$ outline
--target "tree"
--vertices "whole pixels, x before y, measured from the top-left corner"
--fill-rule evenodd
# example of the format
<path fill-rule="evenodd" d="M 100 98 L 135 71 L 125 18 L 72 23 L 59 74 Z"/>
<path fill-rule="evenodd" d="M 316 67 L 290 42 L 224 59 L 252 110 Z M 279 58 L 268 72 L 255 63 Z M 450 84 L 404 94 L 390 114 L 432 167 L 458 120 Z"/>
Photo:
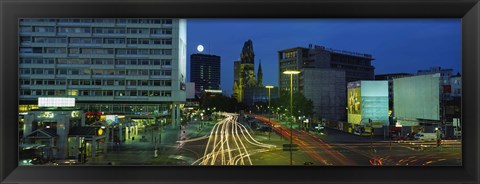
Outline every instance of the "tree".
<path fill-rule="evenodd" d="M 313 102 L 305 97 L 302 93 L 294 93 L 292 99 L 293 112 L 294 113 L 290 112 L 290 96 L 289 94 L 285 94 L 280 97 L 281 98 L 273 99 L 271 100 L 271 104 L 273 108 L 278 108 L 282 113 L 282 109 L 287 109 L 285 114 L 296 116 L 294 117 L 303 116 L 307 116 L 311 117 L 314 114 L 313 109 Z"/>

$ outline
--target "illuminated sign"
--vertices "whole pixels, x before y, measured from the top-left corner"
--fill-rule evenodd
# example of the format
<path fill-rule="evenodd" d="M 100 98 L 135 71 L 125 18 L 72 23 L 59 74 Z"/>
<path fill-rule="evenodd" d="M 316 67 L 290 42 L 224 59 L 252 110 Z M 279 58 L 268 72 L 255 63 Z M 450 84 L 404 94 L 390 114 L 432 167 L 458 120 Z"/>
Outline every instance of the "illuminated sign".
<path fill-rule="evenodd" d="M 110 124 L 114 122 L 118 122 L 118 115 L 106 115 L 106 116 L 105 120 Z"/>
<path fill-rule="evenodd" d="M 99 129 L 98 129 L 97 133 L 99 136 L 103 135 L 103 129 L 101 128 Z"/>
<path fill-rule="evenodd" d="M 80 112 L 78 111 L 72 111 L 71 116 L 72 117 L 79 117 Z"/>
<path fill-rule="evenodd" d="M 203 90 L 207 93 L 222 93 L 222 90 Z"/>
<path fill-rule="evenodd" d="M 61 97 L 39 97 L 38 100 L 38 107 L 75 107 L 75 98 Z"/>
<path fill-rule="evenodd" d="M 39 117 L 42 118 L 54 118 L 54 113 L 52 112 L 41 112 Z"/>

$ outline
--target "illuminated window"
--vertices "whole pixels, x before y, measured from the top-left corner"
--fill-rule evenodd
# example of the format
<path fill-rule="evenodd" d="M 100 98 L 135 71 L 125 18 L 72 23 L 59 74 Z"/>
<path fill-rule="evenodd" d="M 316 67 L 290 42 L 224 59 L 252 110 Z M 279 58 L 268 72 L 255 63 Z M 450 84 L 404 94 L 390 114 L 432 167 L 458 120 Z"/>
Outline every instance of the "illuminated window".
<path fill-rule="evenodd" d="M 70 96 L 78 96 L 78 90 L 74 89 L 70 89 L 67 91 L 67 95 Z"/>

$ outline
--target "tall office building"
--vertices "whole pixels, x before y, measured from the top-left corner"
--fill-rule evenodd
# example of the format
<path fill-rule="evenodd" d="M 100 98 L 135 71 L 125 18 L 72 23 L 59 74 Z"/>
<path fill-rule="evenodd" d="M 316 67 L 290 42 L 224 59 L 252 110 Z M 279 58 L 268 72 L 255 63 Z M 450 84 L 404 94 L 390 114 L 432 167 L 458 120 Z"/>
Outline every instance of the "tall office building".
<path fill-rule="evenodd" d="M 35 104 L 38 97 L 61 96 L 76 97 L 77 106 L 87 112 L 95 111 L 139 116 L 143 115 L 158 116 L 164 114 L 169 111 L 172 116 L 172 125 L 180 122 L 179 103 L 185 102 L 186 46 L 186 19 L 139 19 L 19 19 L 20 46 L 19 51 L 19 64 L 20 108 Z"/>
<path fill-rule="evenodd" d="M 221 67 L 221 58 L 220 56 L 204 54 L 192 54 L 190 57 L 191 64 L 190 71 L 190 82 L 195 83 L 195 93 L 198 97 L 203 90 L 219 90 L 221 81 L 220 75 Z"/>
<path fill-rule="evenodd" d="M 289 92 L 290 88 L 290 76 L 282 74 L 284 70 L 300 70 L 303 68 L 328 68 L 337 69 L 345 71 L 345 78 L 347 83 L 350 82 L 362 80 L 374 80 L 374 68 L 371 64 L 371 61 L 375 59 L 369 54 L 358 53 L 349 51 L 338 50 L 316 45 L 315 46 L 309 45 L 309 48 L 297 47 L 278 51 L 279 65 L 279 86 L 281 92 Z M 293 92 L 299 90 L 300 80 L 300 75 L 293 75 Z"/>

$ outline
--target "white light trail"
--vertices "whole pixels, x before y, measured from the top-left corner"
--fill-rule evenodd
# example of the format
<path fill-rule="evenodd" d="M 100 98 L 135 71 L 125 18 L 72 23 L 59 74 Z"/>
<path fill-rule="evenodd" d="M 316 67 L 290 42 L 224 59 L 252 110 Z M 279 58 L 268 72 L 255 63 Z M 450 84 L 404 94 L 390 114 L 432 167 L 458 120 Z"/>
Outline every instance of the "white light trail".
<path fill-rule="evenodd" d="M 222 113 L 226 118 L 215 124 L 210 133 L 203 157 L 202 157 L 191 164 L 194 165 L 246 165 L 244 164 L 253 165 L 250 155 L 268 151 L 276 147 L 273 145 L 265 144 L 255 140 L 246 127 L 238 122 L 238 115 L 230 113 Z M 229 144 L 233 143 L 233 147 Z"/>

